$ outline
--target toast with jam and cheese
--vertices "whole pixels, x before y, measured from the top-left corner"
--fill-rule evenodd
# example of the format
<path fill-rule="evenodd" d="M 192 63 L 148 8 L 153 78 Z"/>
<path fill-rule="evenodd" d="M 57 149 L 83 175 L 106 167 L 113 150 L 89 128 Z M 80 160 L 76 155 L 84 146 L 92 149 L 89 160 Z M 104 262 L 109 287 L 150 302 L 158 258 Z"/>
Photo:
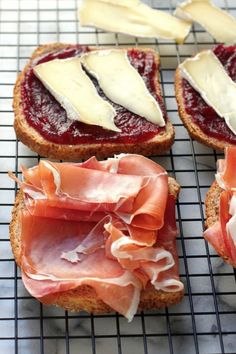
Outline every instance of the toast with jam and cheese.
<path fill-rule="evenodd" d="M 174 129 L 167 115 L 162 96 L 159 80 L 159 56 L 154 50 L 145 48 L 129 48 L 126 53 L 130 63 L 139 74 L 143 80 L 149 93 L 156 101 L 162 114 L 165 124 L 160 126 L 149 121 L 107 98 L 96 79 L 87 73 L 90 80 L 102 100 L 109 104 L 110 108 L 115 110 L 114 123 L 117 127 L 117 131 L 108 130 L 98 125 L 86 123 L 68 118 L 68 113 L 50 91 L 50 85 L 44 85 L 35 74 L 35 67 L 53 61 L 78 58 L 87 53 L 90 53 L 98 49 L 85 46 L 55 43 L 41 46 L 34 51 L 29 62 L 19 76 L 15 85 L 13 106 L 15 114 L 14 126 L 18 139 L 32 150 L 45 157 L 67 160 L 83 159 L 93 155 L 103 158 L 119 153 L 138 153 L 148 156 L 154 155 L 169 149 L 174 140 Z M 88 106 L 86 113 L 95 108 L 88 100 L 84 100 Z M 61 70 L 61 75 L 57 76 L 64 82 L 63 70 Z M 62 95 L 61 102 L 65 101 Z M 127 96 L 127 101 L 131 98 Z"/>
<path fill-rule="evenodd" d="M 175 78 L 175 91 L 178 107 L 179 115 L 191 137 L 204 144 L 215 149 L 223 151 L 228 146 L 236 146 L 236 131 L 233 123 L 236 112 L 236 107 L 235 100 L 232 100 L 236 92 L 235 74 L 236 62 L 235 60 L 236 46 L 217 45 L 211 50 L 202 51 L 195 56 L 187 59 L 177 68 Z M 197 88 L 199 81 L 194 83 L 193 78 L 183 73 L 183 65 L 195 64 L 199 61 L 199 67 L 191 68 L 194 70 L 201 69 L 197 75 L 198 79 L 202 75 L 201 85 L 205 79 L 205 87 L 208 87 L 208 92 L 201 91 Z M 219 79 L 218 70 L 221 75 L 221 79 Z M 211 57 L 211 61 L 204 60 Z M 215 65 L 218 71 L 215 71 Z"/>

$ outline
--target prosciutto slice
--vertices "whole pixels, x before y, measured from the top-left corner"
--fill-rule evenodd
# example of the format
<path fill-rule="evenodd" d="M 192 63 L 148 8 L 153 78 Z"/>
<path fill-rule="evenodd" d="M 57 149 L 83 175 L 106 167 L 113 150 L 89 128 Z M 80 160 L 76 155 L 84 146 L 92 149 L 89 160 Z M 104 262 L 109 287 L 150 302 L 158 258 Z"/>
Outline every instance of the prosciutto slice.
<path fill-rule="evenodd" d="M 218 161 L 218 170 L 216 175 L 216 179 L 218 183 L 223 189 L 227 190 L 236 189 L 236 180 L 235 176 L 236 166 L 236 147 L 225 148 L 225 158 L 224 160 L 222 159 Z"/>
<path fill-rule="evenodd" d="M 106 211 L 114 212 L 127 223 L 140 228 L 155 230 L 163 226 L 164 214 L 168 192 L 168 179 L 166 171 L 161 167 L 152 161 L 141 156 L 133 155 L 126 155 L 101 164 L 100 170 L 95 169 L 96 164 L 100 163 L 93 160 L 86 164 L 63 164 L 53 163 L 46 161 L 41 161 L 38 167 L 31 170 L 33 171 L 22 170 L 24 176 L 28 183 L 26 188 L 25 183 L 22 183 L 22 189 L 29 195 L 29 183 L 31 183 L 33 191 L 36 187 L 43 192 L 46 197 L 45 203 L 51 207 L 77 209 L 87 211 Z M 78 178 L 80 182 L 78 189 Z M 152 193 L 153 189 L 157 192 Z M 92 166 L 91 170 L 88 166 Z"/>
<path fill-rule="evenodd" d="M 141 284 L 135 276 L 130 272 L 124 270 L 117 261 L 106 258 L 104 248 L 95 248 L 94 252 L 83 257 L 80 262 L 72 263 L 65 260 L 61 257 L 62 253 L 76 246 L 78 242 L 82 243 L 87 236 L 94 229 L 95 223 L 80 222 L 82 223 L 55 220 L 50 218 L 32 217 L 27 211 L 22 213 L 21 217 L 22 221 L 22 247 L 21 264 L 23 275 L 23 280 L 28 290 L 34 297 L 42 298 L 49 296 L 50 302 L 54 301 L 59 293 L 65 291 L 73 289 L 83 284 L 91 285 L 100 296 L 103 301 L 119 312 L 126 315 L 129 320 L 129 311 L 131 307 L 135 310 L 131 315 L 136 312 L 139 301 L 137 290 L 140 295 Z M 120 305 L 110 292 L 120 291 L 125 302 Z M 108 287 L 108 292 L 103 290 Z M 96 231 L 94 235 L 96 240 Z"/>
<path fill-rule="evenodd" d="M 130 322 L 136 312 L 139 304 L 141 291 L 151 284 L 158 290 L 169 292 L 182 291 L 183 285 L 179 279 L 175 240 L 177 232 L 175 218 L 175 199 L 168 195 L 168 179 L 166 171 L 154 162 L 137 155 L 120 155 L 114 158 L 99 162 L 94 157 L 83 163 L 56 163 L 41 161 L 39 165 L 30 169 L 22 168 L 24 181 L 19 182 L 24 195 L 25 208 L 21 213 L 21 257 L 22 279 L 29 292 L 44 303 L 54 303 L 60 294 L 84 284 L 91 286 L 96 292 L 98 297 L 113 309 L 124 315 Z"/>
<path fill-rule="evenodd" d="M 218 170 L 216 175 L 216 179 L 220 187 L 224 189 L 220 196 L 219 205 L 219 220 L 204 232 L 205 239 L 211 244 L 218 254 L 224 258 L 229 263 L 236 268 L 236 173 L 235 175 L 236 167 L 236 147 L 225 148 L 225 160 L 218 160 Z"/>

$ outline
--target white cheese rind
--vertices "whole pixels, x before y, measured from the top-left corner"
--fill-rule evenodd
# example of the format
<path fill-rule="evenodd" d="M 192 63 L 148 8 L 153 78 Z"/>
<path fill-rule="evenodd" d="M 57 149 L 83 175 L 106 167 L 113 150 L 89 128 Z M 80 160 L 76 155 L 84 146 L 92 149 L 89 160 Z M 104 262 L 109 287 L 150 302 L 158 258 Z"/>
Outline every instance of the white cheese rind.
<path fill-rule="evenodd" d="M 120 132 L 120 130 L 114 123 L 114 118 L 116 113 L 113 107 L 99 96 L 94 85 L 82 68 L 79 58 L 73 58 L 71 59 L 58 59 L 40 64 L 34 67 L 34 73 L 65 110 L 66 110 L 68 118 L 72 120 L 77 120 L 90 125 L 97 125 L 109 130 Z"/>
<path fill-rule="evenodd" d="M 113 32 L 117 32 L 140 37 L 153 38 L 158 38 L 175 40 L 179 43 L 183 43 L 189 33 L 191 25 L 187 22 L 162 11 L 155 10 L 139 1 L 130 1 L 125 5 L 120 1 L 116 2 L 113 0 L 108 1 L 100 0 L 84 0 L 79 12 L 80 24 L 84 26 L 93 26 Z"/>
<path fill-rule="evenodd" d="M 119 5 L 127 7 L 131 7 L 138 4 L 139 2 L 139 0 L 99 0 L 99 1 L 112 4 Z"/>
<path fill-rule="evenodd" d="M 211 50 L 207 50 L 200 53 L 194 57 L 186 60 L 181 64 L 179 66 L 182 77 L 186 79 L 195 90 L 199 92 L 201 96 L 207 104 L 213 108 L 221 118 L 224 118 L 226 123 L 233 133 L 236 134 L 236 83 L 231 79 L 218 59 Z"/>
<path fill-rule="evenodd" d="M 89 73 L 97 79 L 100 86 L 107 97 L 112 101 L 124 107 L 134 113 L 145 118 L 149 121 L 160 126 L 164 126 L 165 123 L 162 112 L 158 103 L 150 93 L 147 88 L 142 78 L 134 67 L 130 63 L 127 55 L 127 51 L 123 50 L 100 50 L 98 51 L 93 51 L 83 55 L 81 58 L 81 62 Z"/>
<path fill-rule="evenodd" d="M 212 4 L 212 2 L 208 0 L 188 0 L 179 5 L 175 11 L 175 15 L 185 20 L 189 20 L 198 22 L 201 26 L 207 30 L 218 42 L 229 43 L 236 43 L 236 19 L 227 12 Z"/>

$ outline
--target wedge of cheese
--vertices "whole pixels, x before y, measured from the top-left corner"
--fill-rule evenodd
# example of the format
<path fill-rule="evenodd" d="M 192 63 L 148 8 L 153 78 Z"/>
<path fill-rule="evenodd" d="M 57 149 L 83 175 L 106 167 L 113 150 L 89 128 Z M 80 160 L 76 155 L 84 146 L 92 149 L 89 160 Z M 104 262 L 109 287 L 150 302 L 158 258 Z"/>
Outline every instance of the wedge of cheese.
<path fill-rule="evenodd" d="M 117 0 L 84 0 L 79 12 L 79 17 L 81 25 L 86 26 L 92 26 L 114 32 L 118 32 L 140 37 L 155 38 L 159 38 L 175 40 L 180 43 L 183 43 L 190 30 L 191 24 L 188 22 L 179 19 L 163 11 L 155 10 L 139 1 L 133 0 Z"/>
<path fill-rule="evenodd" d="M 158 103 L 150 93 L 147 88 L 142 78 L 137 71 L 131 64 L 128 58 L 126 50 L 113 49 L 111 50 L 101 50 L 89 52 L 81 57 L 81 62 L 89 73 L 97 79 L 100 86 L 107 97 L 112 101 L 124 107 L 134 113 L 147 119 L 147 120 L 160 126 L 165 126 L 165 121 L 162 112 Z"/>
<path fill-rule="evenodd" d="M 207 50 L 200 53 L 194 57 L 186 60 L 183 63 L 179 65 L 182 77 L 186 79 L 195 90 L 199 92 L 199 93 L 206 103 L 214 109 L 221 118 L 225 119 L 226 123 L 233 133 L 236 134 L 236 84 L 229 76 L 221 63 L 211 50 Z"/>
<path fill-rule="evenodd" d="M 187 20 L 196 21 L 212 35 L 218 42 L 229 43 L 236 43 L 236 22 L 235 18 L 225 11 L 219 8 L 212 4 L 211 0 L 188 0 L 179 5 L 175 11 L 175 15 L 183 19 Z"/>
<path fill-rule="evenodd" d="M 138 4 L 141 1 L 137 0 L 98 0 L 106 3 L 109 3 L 117 5 L 121 5 L 127 7 L 131 7 Z"/>
<path fill-rule="evenodd" d="M 113 107 L 99 96 L 93 83 L 86 74 L 82 68 L 81 63 L 79 58 L 73 58 L 71 59 L 57 59 L 40 64 L 34 67 L 34 73 L 65 110 L 66 110 L 68 118 L 72 120 L 77 120 L 87 124 L 100 126 L 113 131 L 119 132 L 120 130 L 114 123 L 114 118 L 116 113 Z"/>

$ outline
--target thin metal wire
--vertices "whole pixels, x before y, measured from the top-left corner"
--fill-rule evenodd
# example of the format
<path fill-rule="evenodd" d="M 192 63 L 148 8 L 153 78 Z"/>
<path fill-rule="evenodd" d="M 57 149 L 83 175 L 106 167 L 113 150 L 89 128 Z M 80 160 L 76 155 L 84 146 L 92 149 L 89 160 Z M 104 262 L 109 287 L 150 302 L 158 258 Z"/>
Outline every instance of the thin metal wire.
<path fill-rule="evenodd" d="M 165 309 L 166 315 L 166 322 L 168 333 L 168 342 L 169 346 L 170 354 L 173 354 L 173 344 L 171 334 L 171 328 L 170 324 L 169 313 L 168 308 Z M 162 87 L 162 91 L 164 99 L 165 106 L 167 107 L 166 102 L 166 97 L 167 99 L 165 92 L 165 88 L 163 82 L 164 82 L 163 78 L 162 69 L 160 65 L 160 78 Z M 158 52 L 159 50 L 159 43 L 157 39 L 155 41 L 157 49 Z M 152 7 L 154 7 L 154 1 L 152 0 L 151 5 L 152 3 Z M 170 153 L 171 155 L 171 152 Z"/>
<path fill-rule="evenodd" d="M 92 350 L 92 354 L 96 354 L 96 344 L 95 331 L 94 320 L 94 316 L 95 315 L 91 314 L 91 342 Z"/>
<path fill-rule="evenodd" d="M 224 0 L 225 8 L 228 12 L 230 9 L 228 2 L 228 0 Z M 236 269 L 234 269 L 235 283 L 236 281 Z"/>
<path fill-rule="evenodd" d="M 14 320 L 15 338 L 14 336 L 15 342 L 15 354 L 18 354 L 18 277 L 17 275 L 18 271 L 16 263 L 14 266 L 14 316 L 15 316 Z M 19 60 L 20 54 L 20 21 L 19 23 L 20 17 L 20 2 L 18 2 L 17 13 L 17 65 L 16 70 L 18 74 L 20 70 L 20 64 Z M 16 138 L 15 143 L 15 152 L 16 156 L 15 165 L 15 175 L 18 176 L 18 141 Z M 15 182 L 15 195 L 16 197 L 17 189 L 17 185 Z"/>
<path fill-rule="evenodd" d="M 148 354 L 147 338 L 146 333 L 145 318 L 145 316 L 143 312 L 141 312 L 141 321 L 142 327 L 143 337 L 144 353 L 144 354 Z"/>
<path fill-rule="evenodd" d="M 218 311 L 218 304 L 215 292 L 216 292 L 214 280 L 213 275 L 211 260 L 210 256 L 208 243 L 205 240 L 205 245 L 207 253 L 208 269 L 209 267 L 211 285 L 212 287 L 213 296 L 215 308 L 216 313 L 217 325 L 219 332 L 220 345 L 222 353 L 223 354 L 225 353 L 224 346 L 224 344 L 222 336 L 221 323 Z M 204 227 L 205 223 L 204 218 L 204 212 L 202 207 L 201 190 L 198 174 L 196 158 L 194 153 L 195 151 L 193 141 L 194 140 L 190 139 L 192 152 L 193 154 L 193 161 L 195 172 L 195 177 L 197 185 L 197 192 L 198 198 L 201 217 L 202 227 L 204 232 Z M 199 51 L 199 47 L 195 31 L 195 25 L 193 25 L 193 34 L 195 43 L 195 47 L 197 51 Z M 180 59 L 178 55 L 178 60 Z"/>
<path fill-rule="evenodd" d="M 75 20 L 76 36 L 76 43 L 79 44 L 79 28 L 78 13 L 78 1 L 76 0 L 74 0 L 75 4 Z"/>
<path fill-rule="evenodd" d="M 41 303 L 39 305 L 39 310 L 40 316 L 39 321 L 40 319 L 40 353 L 43 354 L 45 353 L 44 346 L 44 322 L 43 320 L 44 316 L 43 311 L 43 307 Z M 36 25 L 37 27 L 36 36 L 37 48 L 40 44 L 40 0 L 37 0 L 36 6 L 37 4 L 37 9 L 36 13 L 37 21 Z M 37 160 L 38 158 L 38 162 L 40 161 L 40 157 L 38 155 Z M 21 33 L 22 35 L 22 32 Z"/>
<path fill-rule="evenodd" d="M 116 312 L 116 324 L 117 340 L 117 346 L 118 354 L 122 354 L 121 338 L 120 333 L 120 329 L 119 316 Z"/>
<path fill-rule="evenodd" d="M 14 340 L 14 354 L 18 354 L 22 341 L 38 340 L 40 354 L 47 354 L 47 341 L 59 339 L 65 342 L 65 354 L 75 353 L 71 341 L 85 339 L 90 340 L 92 354 L 100 353 L 98 343 L 102 340 L 113 339 L 117 346 L 114 350 L 119 354 L 127 354 L 124 345 L 126 339 L 132 339 L 134 344 L 137 338 L 143 342 L 142 353 L 147 354 L 152 352 L 149 347 L 149 339 L 165 339 L 168 346 L 169 354 L 180 353 L 175 345 L 175 339 L 184 336 L 193 340 L 191 352 L 202 353 L 200 342 L 200 335 L 207 339 L 212 338 L 212 334 L 219 339 L 219 349 L 222 354 L 227 352 L 224 341 L 229 335 L 236 336 L 235 328 L 230 329 L 222 327 L 222 316 L 236 316 L 236 312 L 231 308 L 220 308 L 218 300 L 219 296 L 236 296 L 236 292 L 231 288 L 224 291 L 217 289 L 215 283 L 221 279 L 234 279 L 235 273 L 229 268 L 222 274 L 219 269 L 213 269 L 212 261 L 217 259 L 216 255 L 210 254 L 208 244 L 205 245 L 206 252 L 191 254 L 188 250 L 188 242 L 202 240 L 201 230 L 195 235 L 188 236 L 184 234 L 185 226 L 192 223 L 204 226 L 203 202 L 201 192 L 209 188 L 210 182 L 201 181 L 201 173 L 213 173 L 215 168 L 202 165 L 198 166 L 198 159 L 213 158 L 214 162 L 223 154 L 218 154 L 214 151 L 198 152 L 192 140 L 183 136 L 175 138 L 176 144 L 190 143 L 190 150 L 183 153 L 173 149 L 167 154 L 159 155 L 160 159 L 164 158 L 170 161 L 167 171 L 177 178 L 181 175 L 191 174 L 193 178 L 190 185 L 183 185 L 182 191 L 194 190 L 197 197 L 193 200 L 179 201 L 177 205 L 177 219 L 179 226 L 180 235 L 177 239 L 182 249 L 182 253 L 179 258 L 183 268 L 180 275 L 187 285 L 183 301 L 189 302 L 189 306 L 183 307 L 176 312 L 172 308 L 150 313 L 143 312 L 136 315 L 135 320 L 140 321 L 141 332 L 133 333 L 123 333 L 119 314 L 104 315 L 72 314 L 66 312 L 55 315 L 48 314 L 45 308 L 40 303 L 38 314 L 21 315 L 18 301 L 28 301 L 32 298 L 27 295 L 22 296 L 19 292 L 18 285 L 21 280 L 12 256 L 7 255 L 0 258 L 0 265 L 14 265 L 12 274 L 0 274 L 0 282 L 14 282 L 14 292 L 0 297 L 0 303 L 8 300 L 14 302 L 14 314 L 1 316 L 0 309 L 0 324 L 5 322 L 14 323 L 14 331 L 7 337 L 0 333 L 0 341 Z M 9 27 L 4 27 L 0 32 L 1 38 L 14 35 L 16 44 L 0 42 L 0 48 L 4 51 L 8 49 L 9 53 L 1 52 L 0 60 L 16 60 L 16 66 L 3 66 L 0 70 L 2 92 L 1 90 L 0 102 L 13 99 L 8 89 L 4 93 L 4 89 L 13 87 L 13 82 L 8 82 L 7 75 L 16 75 L 20 70 L 21 61 L 29 58 L 22 49 L 29 51 L 40 44 L 42 35 L 55 35 L 56 40 L 60 42 L 61 36 L 74 34 L 73 30 L 65 31 L 63 24 L 75 24 L 76 32 L 75 36 L 77 44 L 86 35 L 92 34 L 89 30 L 79 31 L 77 0 L 69 1 L 69 8 L 65 10 L 72 15 L 69 19 L 63 19 L 62 14 L 64 9 L 60 6 L 63 0 L 57 0 L 51 4 L 49 9 L 41 8 L 42 0 L 36 0 L 37 8 L 22 9 L 20 0 L 17 3 L 17 8 L 13 9 L 2 8 L 2 0 L 0 0 L 0 7 L 1 25 L 16 25 L 16 30 L 10 32 Z M 35 162 L 41 158 L 21 151 L 17 140 L 5 134 L 0 141 L 0 144 L 12 145 L 10 152 L 4 153 L 4 149 L 0 149 L 0 160 L 3 165 L 0 169 L 0 179 L 6 175 L 9 161 L 12 165 L 16 175 L 20 175 L 18 168 L 21 159 L 30 159 Z M 164 54 L 162 59 L 178 61 L 189 56 L 185 53 L 181 53 L 181 47 L 172 42 L 151 41 L 150 45 L 156 47 L 160 52 L 167 47 L 177 50 L 175 55 L 170 52 Z M 167 85 L 173 86 L 173 76 L 175 69 L 175 64 L 169 68 L 161 68 L 160 79 L 167 109 L 169 100 L 174 99 L 174 95 L 167 92 Z M 35 21 L 28 20 L 20 15 L 24 12 L 28 13 L 32 11 L 36 13 L 36 40 L 22 43 L 23 36 L 33 32 L 33 29 L 28 32 L 22 27 Z M 103 43 L 102 37 L 106 31 L 94 31 L 93 45 L 113 46 L 122 46 L 121 35 L 114 34 L 115 41 Z M 23 336 L 19 334 L 23 321 L 39 321 L 39 333 L 31 336 L 30 332 Z M 96 318 L 111 322 L 115 320 L 115 330 L 113 334 L 104 333 L 98 334 L 96 324 Z M 197 325 L 197 318 L 204 320 L 206 316 L 215 316 L 216 322 L 214 332 L 208 330 L 200 331 Z M 64 330 L 56 335 L 48 334 L 45 320 L 53 321 L 58 320 L 64 321 Z M 213 46 L 211 41 L 198 42 L 197 37 L 205 31 L 194 28 L 192 34 L 194 39 L 184 44 L 185 48 L 194 46 L 197 52 L 201 44 Z M 153 319 L 158 322 L 164 315 L 165 325 L 162 333 L 157 330 L 149 331 L 148 321 Z M 88 321 L 89 325 L 88 333 L 81 331 L 71 334 L 71 324 L 72 319 L 79 325 L 84 321 Z M 197 298 L 203 299 L 207 297 L 213 298 L 213 307 L 208 309 L 197 308 L 195 302 Z M 201 272 L 192 272 L 189 265 L 189 260 L 206 262 L 206 268 Z M 173 325 L 176 318 L 192 322 L 190 328 L 179 332 Z M 194 289 L 192 281 L 210 280 L 210 285 L 205 292 Z M 192 158 L 193 165 L 189 168 L 182 168 L 178 163 L 179 157 Z M 125 42 L 125 46 L 148 46 L 144 40 L 131 38 L 129 43 Z M 10 186 L 3 184 L 0 192 L 17 194 L 17 186 Z M 199 209 L 199 214 L 185 215 L 184 210 L 191 206 Z M 6 119 L 0 123 L 1 130 L 12 128 L 12 123 L 8 123 Z M 4 105 L 0 110 L 0 114 L 7 115 L 12 114 L 12 110 Z M 56 14 L 56 21 L 44 19 L 47 13 Z M 2 208 L 11 208 L 14 201 L 1 203 Z M 163 10 L 170 11 L 174 10 L 170 0 Z M 7 237 L 0 237 L 0 245 L 10 242 Z M 224 0 L 226 9 L 236 11 L 236 7 L 228 6 L 228 1 Z M 0 221 L 0 227 L 7 227 L 8 223 L 5 219 Z M 168 108 L 168 114 L 176 114 L 176 108 Z M 9 20 L 7 14 L 13 15 L 16 10 L 16 16 L 14 20 Z M 182 127 L 182 123 L 174 123 L 176 129 Z M 45 30 L 47 24 L 53 25 L 49 30 Z M 16 56 L 11 50 L 16 49 Z"/>
<path fill-rule="evenodd" d="M 171 329 L 168 310 L 166 307 L 166 318 L 168 333 L 168 340 L 170 352 L 172 354 L 173 352 L 173 346 L 171 334 Z M 163 84 L 162 85 L 162 91 L 164 99 L 165 106 L 167 106 L 166 103 L 165 88 Z M 160 70 L 161 82 L 163 82 L 163 76 L 162 72 L 161 67 L 160 65 Z M 156 42 L 157 51 L 159 51 L 159 44 L 157 39 Z M 170 152 L 170 156 L 172 154 L 171 150 Z"/>

